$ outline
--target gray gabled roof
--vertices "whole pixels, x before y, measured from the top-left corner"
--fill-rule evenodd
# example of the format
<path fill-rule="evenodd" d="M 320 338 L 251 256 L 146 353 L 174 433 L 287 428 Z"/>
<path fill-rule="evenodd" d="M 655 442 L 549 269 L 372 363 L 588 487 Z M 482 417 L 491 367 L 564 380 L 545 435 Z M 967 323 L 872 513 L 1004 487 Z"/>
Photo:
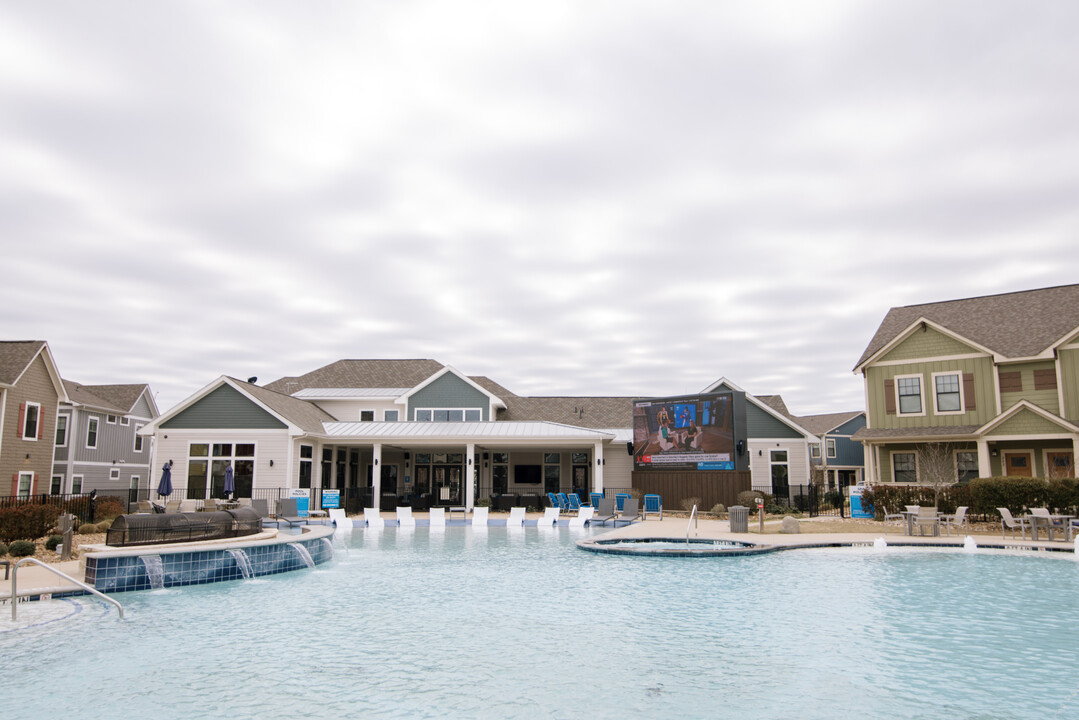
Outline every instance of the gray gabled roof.
<path fill-rule="evenodd" d="M 145 384 L 103 385 L 85 385 L 64 379 L 63 382 L 69 398 L 73 403 L 121 414 L 129 413 L 149 386 Z"/>
<path fill-rule="evenodd" d="M 413 388 L 442 369 L 444 365 L 432 359 L 343 359 L 300 376 L 282 378 L 265 385 L 266 389 L 281 393 L 290 394 L 306 388 Z"/>
<path fill-rule="evenodd" d="M 498 413 L 497 420 L 521 422 L 551 422 L 592 429 L 630 428 L 633 424 L 633 403 L 636 398 L 630 397 L 522 397 L 512 396 L 504 399 L 507 406 L 505 410 Z"/>
<path fill-rule="evenodd" d="M 1023 358 L 1036 356 L 1079 328 L 1079 284 L 1018 292 L 891 308 L 854 368 L 859 367 L 922 317 L 964 338 L 1007 358 Z"/>
<path fill-rule="evenodd" d="M 820 436 L 825 434 L 848 422 L 858 416 L 865 413 L 862 411 L 846 412 L 814 415 L 808 416 L 802 416 L 795 418 L 800 425 L 814 434 Z"/>
<path fill-rule="evenodd" d="M 13 385 L 46 344 L 44 341 L 0 341 L 0 385 Z"/>
<path fill-rule="evenodd" d="M 319 434 L 323 433 L 323 423 L 337 422 L 337 419 L 313 403 L 233 378 L 229 378 L 233 383 L 286 420 L 306 432 Z"/>

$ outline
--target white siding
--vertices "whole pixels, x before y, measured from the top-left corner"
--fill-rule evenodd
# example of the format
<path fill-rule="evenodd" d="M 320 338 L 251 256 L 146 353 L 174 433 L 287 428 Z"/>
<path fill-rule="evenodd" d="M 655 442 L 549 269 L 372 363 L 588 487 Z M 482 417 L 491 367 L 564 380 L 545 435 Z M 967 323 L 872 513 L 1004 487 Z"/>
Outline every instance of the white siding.
<path fill-rule="evenodd" d="M 625 442 L 614 442 L 612 443 L 604 443 L 603 456 L 605 461 L 604 470 L 604 490 L 618 488 L 628 489 L 632 487 L 633 457 L 627 453 Z"/>
<path fill-rule="evenodd" d="M 286 430 L 255 431 L 233 430 L 190 430 L 170 429 L 166 431 L 158 431 L 154 445 L 154 464 L 151 473 L 151 488 L 155 490 L 160 479 L 162 466 L 169 460 L 175 461 L 172 470 L 172 481 L 175 493 L 186 492 L 188 476 L 188 464 L 189 446 L 193 443 L 254 443 L 256 447 L 255 467 L 253 483 L 254 488 L 277 488 L 288 487 L 287 481 L 290 476 L 289 465 L 289 437 Z M 268 466 L 271 459 L 275 462 L 273 467 Z"/>
<path fill-rule="evenodd" d="M 809 483 L 810 471 L 808 460 L 808 442 L 804 439 L 755 439 L 747 441 L 750 455 L 750 467 L 752 475 L 752 486 L 757 487 L 771 486 L 771 473 L 770 450 L 786 450 L 788 454 L 789 485 L 805 485 Z"/>

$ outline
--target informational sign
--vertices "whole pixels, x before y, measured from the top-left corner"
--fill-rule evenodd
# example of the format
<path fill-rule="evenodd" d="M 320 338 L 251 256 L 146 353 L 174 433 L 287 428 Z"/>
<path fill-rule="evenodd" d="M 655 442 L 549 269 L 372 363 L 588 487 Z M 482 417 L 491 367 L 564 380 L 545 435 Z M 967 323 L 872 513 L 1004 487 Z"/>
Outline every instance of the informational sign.
<path fill-rule="evenodd" d="M 875 518 L 874 508 L 870 505 L 863 504 L 862 497 L 865 485 L 857 485 L 849 487 L 850 495 L 851 518 L 870 519 Z"/>
<path fill-rule="evenodd" d="M 324 509 L 333 509 L 340 508 L 340 489 L 323 489 L 321 497 L 322 507 Z"/>
<path fill-rule="evenodd" d="M 297 511 L 299 517 L 308 517 L 310 508 L 310 490 L 306 488 L 290 488 L 289 498 L 297 500 Z"/>

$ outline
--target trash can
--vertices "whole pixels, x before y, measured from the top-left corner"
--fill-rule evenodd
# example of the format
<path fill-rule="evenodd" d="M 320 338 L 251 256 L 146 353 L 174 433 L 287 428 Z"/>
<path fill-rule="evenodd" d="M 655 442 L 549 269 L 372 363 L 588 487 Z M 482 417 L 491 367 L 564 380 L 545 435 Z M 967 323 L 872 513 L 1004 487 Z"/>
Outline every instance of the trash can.
<path fill-rule="evenodd" d="M 730 530 L 733 533 L 748 533 L 748 508 L 744 506 L 733 506 L 729 508 Z"/>

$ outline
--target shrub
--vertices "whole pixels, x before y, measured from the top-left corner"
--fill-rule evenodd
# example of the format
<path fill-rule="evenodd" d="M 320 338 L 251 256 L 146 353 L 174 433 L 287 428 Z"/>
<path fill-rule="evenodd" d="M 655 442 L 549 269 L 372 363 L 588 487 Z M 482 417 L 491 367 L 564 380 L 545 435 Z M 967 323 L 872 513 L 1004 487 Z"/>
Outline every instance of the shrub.
<path fill-rule="evenodd" d="M 98 532 L 97 525 L 90 523 L 86 523 L 78 526 L 78 534 L 94 534 Z"/>
<path fill-rule="evenodd" d="M 766 500 L 765 504 L 768 504 L 767 499 L 765 494 L 759 491 L 740 491 L 737 497 L 737 505 L 743 506 L 755 509 L 757 504 L 758 499 L 764 499 Z"/>
<path fill-rule="evenodd" d="M 712 507 L 711 512 L 714 515 L 723 515 L 727 513 L 727 509 L 722 503 L 718 503 Z"/>
<path fill-rule="evenodd" d="M 96 498 L 94 509 L 95 520 L 99 521 L 106 518 L 113 519 L 125 512 L 125 505 L 121 499 L 113 496 L 105 496 Z"/>
<path fill-rule="evenodd" d="M 110 529 L 114 519 L 109 519 L 96 523 L 97 531 L 99 533 L 107 532 Z"/>
<path fill-rule="evenodd" d="M 34 540 L 47 534 L 50 528 L 56 525 L 61 509 L 53 505 L 46 505 L 26 503 L 18 505 L 0 509 L 0 541 L 7 543 L 18 540 Z"/>
<path fill-rule="evenodd" d="M 0 556 L 7 555 L 8 553 L 8 547 L 5 543 L 1 542 L 0 543 Z"/>
<path fill-rule="evenodd" d="M 36 550 L 36 546 L 34 542 L 27 540 L 18 540 L 10 545 L 7 552 L 13 557 L 23 557 L 32 556 Z"/>
<path fill-rule="evenodd" d="M 825 493 L 824 496 L 824 502 L 832 508 L 841 508 L 844 504 L 844 496 L 842 492 L 837 490 L 833 490 Z"/>
<path fill-rule="evenodd" d="M 702 500 L 698 497 L 685 497 L 680 502 L 681 508 L 687 512 L 692 510 L 694 506 L 699 506 Z"/>
<path fill-rule="evenodd" d="M 45 548 L 48 550 L 55 550 L 58 546 L 62 544 L 63 539 L 61 535 L 57 535 L 53 534 L 55 535 L 50 535 L 45 544 Z"/>

